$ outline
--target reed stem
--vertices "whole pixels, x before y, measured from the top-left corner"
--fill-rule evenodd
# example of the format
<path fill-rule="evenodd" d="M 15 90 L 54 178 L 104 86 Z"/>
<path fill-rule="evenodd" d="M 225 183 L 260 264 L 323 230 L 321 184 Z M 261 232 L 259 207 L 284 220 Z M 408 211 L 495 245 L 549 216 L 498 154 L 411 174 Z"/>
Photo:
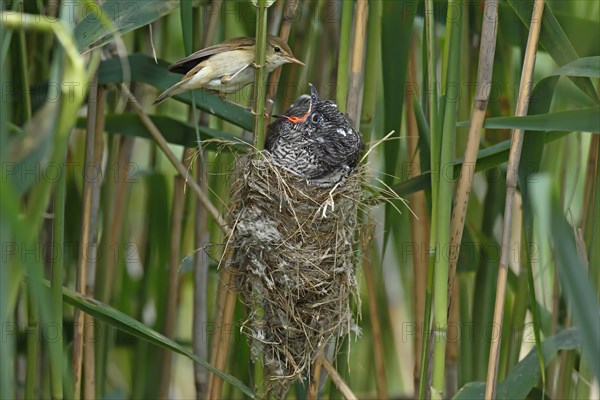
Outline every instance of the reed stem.
<path fill-rule="evenodd" d="M 470 194 L 472 185 L 483 126 L 492 84 L 493 63 L 495 54 L 498 17 L 498 0 L 486 0 L 484 7 L 478 67 L 476 90 L 471 116 L 467 142 L 454 202 L 454 207 L 452 212 L 451 231 L 449 251 L 449 304 L 451 304 L 454 283 L 460 248 Z"/>
<path fill-rule="evenodd" d="M 184 178 L 176 175 L 174 185 L 170 233 L 168 269 L 167 303 L 164 312 L 165 312 L 164 335 L 168 338 L 174 339 L 176 327 L 179 279 L 178 274 L 180 263 L 181 236 L 183 221 L 183 216 L 185 201 L 185 182 Z M 165 348 L 161 370 L 160 398 L 164 399 L 169 398 L 169 388 L 171 380 L 171 369 L 173 352 Z"/>
<path fill-rule="evenodd" d="M 506 195 L 501 250 L 495 301 L 493 326 L 498 328 L 502 327 L 510 245 L 510 236 L 516 187 L 518 179 L 518 171 L 524 135 L 524 129 L 514 129 L 512 135 L 512 141 L 509 156 L 506 183 Z M 526 116 L 532 87 L 532 82 L 544 6 L 544 0 L 535 0 L 534 2 L 530 28 L 520 82 L 519 91 L 515 116 Z M 497 340 L 491 341 L 487 375 L 485 397 L 494 400 L 496 393 L 496 383 L 501 339 L 499 335 Z"/>
<path fill-rule="evenodd" d="M 461 65 L 460 61 L 462 24 L 463 20 L 456 12 L 462 9 L 462 2 L 458 0 L 448 2 L 448 14 L 446 24 L 446 57 L 443 71 L 445 79 L 442 94 L 444 107 L 443 112 L 443 122 L 439 160 L 440 171 L 437 194 L 438 198 L 436 219 L 437 223 L 436 242 L 438 246 L 435 260 L 433 305 L 434 307 L 432 332 L 435 336 L 435 344 L 433 362 L 432 396 L 441 396 L 445 396 L 446 339 L 448 326 L 448 252 L 447 247 L 450 241 L 451 202 L 447 200 L 452 198 L 453 182 L 442 174 L 452 162 L 455 143 L 458 102 L 452 97 L 456 95 L 451 90 L 459 80 Z"/>
<path fill-rule="evenodd" d="M 348 86 L 349 76 L 350 49 L 352 26 L 352 21 L 354 6 L 354 1 L 344 1 L 342 4 L 342 11 L 340 33 L 340 45 L 338 59 L 336 90 L 336 103 L 340 112 L 346 112 L 347 106 Z"/>
<path fill-rule="evenodd" d="M 366 36 L 368 9 L 368 0 L 358 0 L 357 2 L 354 20 L 351 63 L 348 92 L 348 97 L 346 101 L 347 110 L 346 111 L 357 129 L 359 127 L 362 102 L 362 96 L 360 96 L 362 85 L 362 79 L 364 63 L 364 56 L 366 41 Z"/>
<path fill-rule="evenodd" d="M 265 66 L 266 58 L 267 34 L 267 0 L 257 0 L 257 13 L 256 36 L 255 40 L 256 46 L 254 94 L 255 94 L 254 103 L 255 118 L 254 133 L 254 145 L 257 150 L 261 150 L 264 148 L 266 123 L 265 112 L 265 107 L 266 91 L 265 84 L 266 70 Z"/>
<path fill-rule="evenodd" d="M 286 42 L 288 41 L 290 35 L 292 23 L 294 21 L 299 0 L 288 0 L 285 6 L 283 18 L 279 32 L 279 37 Z M 271 101 L 267 105 L 267 114 L 271 115 L 273 110 L 274 104 L 282 69 L 278 68 L 270 74 L 267 88 L 269 89 L 268 97 Z"/>
<path fill-rule="evenodd" d="M 433 280 L 437 247 L 437 239 L 438 187 L 433 181 L 431 187 L 431 218 L 427 280 L 425 296 L 424 322 L 422 334 L 421 368 L 418 398 L 422 399 L 429 398 L 431 385 L 430 378 L 431 367 L 429 362 L 431 321 L 431 306 L 433 295 Z M 431 171 L 440 170 L 436 164 L 439 158 L 441 132 L 438 125 L 438 107 L 437 84 L 435 40 L 434 0 L 425 0 L 425 38 L 426 52 L 427 90 L 426 102 L 429 115 Z"/>
<path fill-rule="evenodd" d="M 62 326 L 63 316 L 63 301 L 62 297 L 64 262 L 64 238 L 65 216 L 66 188 L 67 173 L 59 174 L 55 187 L 54 200 L 52 243 L 51 270 L 51 297 L 52 307 L 51 322 L 57 326 Z M 51 397 L 54 399 L 63 399 L 63 340 L 49 341 Z"/>

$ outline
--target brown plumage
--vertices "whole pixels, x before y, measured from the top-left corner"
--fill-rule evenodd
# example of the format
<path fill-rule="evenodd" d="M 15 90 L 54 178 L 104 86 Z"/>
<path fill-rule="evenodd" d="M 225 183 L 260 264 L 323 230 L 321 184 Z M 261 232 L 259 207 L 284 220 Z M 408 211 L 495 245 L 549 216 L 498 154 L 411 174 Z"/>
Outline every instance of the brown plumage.
<path fill-rule="evenodd" d="M 227 40 L 219 44 L 202 49 L 171 65 L 168 70 L 176 73 L 185 74 L 181 80 L 158 96 L 153 104 L 159 104 L 167 98 L 193 89 L 200 89 L 217 93 L 222 97 L 228 93 L 235 93 L 254 81 L 255 39 L 246 37 L 239 37 Z M 265 68 L 268 73 L 286 63 L 293 63 L 304 65 L 301 61 L 295 58 L 288 45 L 279 37 L 268 35 L 267 42 Z"/>

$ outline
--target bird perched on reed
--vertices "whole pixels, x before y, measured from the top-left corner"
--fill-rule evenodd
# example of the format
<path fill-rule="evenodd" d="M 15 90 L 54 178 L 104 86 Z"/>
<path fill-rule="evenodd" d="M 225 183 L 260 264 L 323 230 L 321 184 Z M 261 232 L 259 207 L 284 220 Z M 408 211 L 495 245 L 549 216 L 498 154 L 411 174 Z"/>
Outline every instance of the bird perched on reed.
<path fill-rule="evenodd" d="M 329 188 L 340 182 L 352 172 L 358 164 L 364 151 L 364 144 L 359 132 L 354 129 L 349 117 L 339 111 L 336 104 L 329 100 L 321 100 L 314 86 L 309 83 L 311 94 L 302 96 L 282 115 L 278 116 L 277 120 L 269 125 L 265 148 L 271 155 L 274 162 L 278 165 L 304 178 L 311 184 Z"/>
<path fill-rule="evenodd" d="M 256 52 L 255 38 L 240 37 L 227 40 L 219 44 L 202 49 L 169 66 L 169 71 L 185 75 L 180 81 L 160 94 L 154 102 L 155 105 L 174 95 L 193 89 L 201 89 L 219 94 L 222 99 L 229 93 L 235 93 L 254 81 L 255 56 Z M 287 63 L 304 64 L 294 56 L 290 48 L 283 40 L 276 36 L 268 35 L 267 42 L 265 68 L 268 73 L 280 66 Z"/>

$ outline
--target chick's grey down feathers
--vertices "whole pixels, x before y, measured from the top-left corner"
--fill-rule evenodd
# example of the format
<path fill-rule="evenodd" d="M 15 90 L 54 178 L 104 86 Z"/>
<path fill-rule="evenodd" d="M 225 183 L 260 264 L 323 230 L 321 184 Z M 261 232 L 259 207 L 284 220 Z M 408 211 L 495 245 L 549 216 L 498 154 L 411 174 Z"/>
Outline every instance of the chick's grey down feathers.
<path fill-rule="evenodd" d="M 314 86 L 310 85 L 311 95 L 303 95 L 282 115 L 274 122 L 269 125 L 265 148 L 271 155 L 276 164 L 306 179 L 310 184 L 326 187 L 330 187 L 345 179 L 357 166 L 364 151 L 364 145 L 360 133 L 354 129 L 348 116 L 340 112 L 334 102 L 320 99 Z"/>

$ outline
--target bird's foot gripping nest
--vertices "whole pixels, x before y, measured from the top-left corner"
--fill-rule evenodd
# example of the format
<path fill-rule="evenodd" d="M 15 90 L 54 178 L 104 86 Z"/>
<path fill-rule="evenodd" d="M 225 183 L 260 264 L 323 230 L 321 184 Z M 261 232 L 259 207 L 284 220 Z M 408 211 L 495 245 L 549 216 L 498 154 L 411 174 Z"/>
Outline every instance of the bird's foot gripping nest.
<path fill-rule="evenodd" d="M 248 315 L 242 329 L 249 339 L 253 358 L 262 357 L 265 373 L 270 382 L 272 393 L 278 397 L 284 396 L 290 384 L 302 378 L 325 345 L 350 332 L 355 325 L 350 300 L 360 302 L 355 274 L 355 230 L 357 226 L 357 210 L 362 196 L 361 183 L 361 170 L 333 188 L 324 188 L 308 184 L 306 180 L 278 167 L 267 152 L 263 152 L 253 159 L 250 155 L 239 160 L 237 178 L 233 184 L 232 203 L 229 219 L 234 228 L 228 246 L 232 246 L 233 254 L 226 266 L 236 277 L 237 289 L 248 309 Z"/>

